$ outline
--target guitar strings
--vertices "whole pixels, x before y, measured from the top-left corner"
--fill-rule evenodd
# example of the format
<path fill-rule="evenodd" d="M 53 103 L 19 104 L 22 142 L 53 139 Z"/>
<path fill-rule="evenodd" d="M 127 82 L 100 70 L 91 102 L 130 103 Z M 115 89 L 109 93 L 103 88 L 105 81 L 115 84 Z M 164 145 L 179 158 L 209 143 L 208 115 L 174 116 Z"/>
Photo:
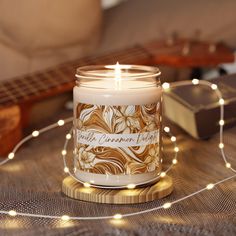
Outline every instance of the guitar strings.
<path fill-rule="evenodd" d="M 56 88 L 58 86 L 62 85 L 61 81 L 55 79 L 55 77 L 50 76 L 46 73 L 50 73 L 53 68 L 51 69 L 39 74 L 33 74 L 29 76 L 25 77 L 22 78 L 21 81 L 24 81 L 25 87 L 22 92 L 26 92 L 28 91 L 24 89 L 29 89 L 29 95 L 36 95 L 40 93 L 41 91 L 42 90 L 37 90 L 38 85 L 34 87 L 32 85 L 31 87 L 32 81 L 33 79 L 35 84 L 35 82 L 34 78 L 37 77 L 44 75 L 47 75 L 47 77 L 43 79 L 46 83 L 50 85 L 50 83 L 55 85 L 52 87 Z M 16 81 L 20 79 L 19 78 L 8 81 L 4 81 L 0 83 L 0 88 L 4 88 L 6 92 L 6 96 L 1 96 L 0 101 L 0 103 L 13 102 L 17 102 L 22 99 L 23 99 L 27 97 L 27 93 L 25 97 L 20 94 L 22 93 L 19 93 L 18 89 L 15 88 L 14 84 L 19 82 Z M 138 52 L 134 53 L 131 57 L 130 55 L 121 57 L 116 59 L 122 61 L 126 61 L 130 60 L 134 58 L 137 59 L 138 56 L 144 56 L 142 53 Z M 110 57 L 104 56 L 105 60 L 102 58 L 104 57 L 98 58 L 99 61 L 108 61 Z M 62 78 L 64 77 L 59 75 L 57 78 Z M 71 65 L 66 65 L 70 68 Z M 73 71 L 75 68 L 72 66 Z M 75 79 L 73 78 L 71 80 L 72 81 Z M 69 81 L 68 79 L 68 84 L 70 81 L 70 79 Z M 45 91 L 48 89 L 46 87 Z M 90 61 L 92 62 L 92 58 Z M 74 63 L 76 62 L 71 62 Z M 57 69 L 56 67 L 55 70 Z M 29 87 L 30 84 L 30 88 Z M 33 94 L 32 93 L 33 90 Z"/>
<path fill-rule="evenodd" d="M 12 87 L 19 79 L 19 78 L 11 80 L 7 82 L 3 81 L 0 85 L 4 86 L 6 91 L 7 90 L 6 95 L 0 98 L 0 103 L 4 103 L 11 102 L 16 103 L 23 99 L 30 98 L 30 95 L 38 95 L 40 92 L 45 91 L 49 88 L 50 83 L 55 85 L 50 88 L 53 88 L 62 85 L 62 80 L 61 79 L 68 76 L 55 76 L 60 79 L 56 81 L 54 76 L 48 76 L 48 74 L 55 70 L 55 71 L 59 70 L 60 72 L 60 68 L 55 68 L 49 69 L 42 73 L 37 73 L 23 78 L 19 81 L 23 81 L 26 86 L 20 93 L 18 88 L 14 88 L 15 86 Z M 148 59 L 150 56 L 150 52 L 154 54 L 158 52 L 160 54 L 167 53 L 170 51 L 175 52 L 179 52 L 180 50 L 183 55 L 184 47 L 189 46 L 190 48 L 191 43 L 187 42 L 173 42 L 174 46 L 168 43 L 168 41 L 163 41 L 158 46 L 152 45 L 156 43 L 147 44 L 146 46 L 138 45 L 138 47 L 129 48 L 122 51 L 118 52 L 111 53 L 103 56 L 98 55 L 93 57 L 82 59 L 70 62 L 65 66 L 69 67 L 73 67 L 71 69 L 75 70 L 74 64 L 83 64 L 83 61 L 87 60 L 88 64 L 94 63 L 96 64 L 98 63 L 93 61 L 99 61 L 105 63 L 115 59 L 121 62 L 127 63 L 135 58 L 135 61 L 139 55 L 139 57 L 144 57 Z M 47 76 L 42 80 L 46 81 L 46 86 L 49 87 L 42 86 L 45 83 L 35 82 L 41 80 L 42 78 L 35 80 L 35 77 L 41 77 L 46 74 Z M 5 87 L 4 85 L 4 83 L 10 84 L 11 88 Z M 33 83 L 32 82 L 38 84 L 35 86 L 30 86 L 28 85 Z M 22 95 L 22 93 L 26 93 L 26 96 Z M 40 85 L 42 89 L 36 89 L 40 87 Z M 20 96 L 16 96 L 17 93 Z M 74 78 L 70 80 L 72 80 L 73 82 Z M 64 78 L 63 81 L 66 82 Z M 208 48 L 210 50 L 209 45 Z"/>

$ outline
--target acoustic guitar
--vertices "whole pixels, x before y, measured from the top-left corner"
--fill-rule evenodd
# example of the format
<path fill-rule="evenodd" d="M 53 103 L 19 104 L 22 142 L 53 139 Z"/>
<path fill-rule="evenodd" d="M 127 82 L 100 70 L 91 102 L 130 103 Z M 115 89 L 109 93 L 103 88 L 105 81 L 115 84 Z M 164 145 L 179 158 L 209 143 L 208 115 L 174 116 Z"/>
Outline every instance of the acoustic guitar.
<path fill-rule="evenodd" d="M 0 155 L 6 155 L 22 137 L 22 128 L 28 124 L 30 109 L 33 104 L 46 98 L 60 94 L 71 90 L 74 85 L 74 77 L 75 71 L 78 66 L 97 64 L 114 64 L 118 61 L 122 64 L 135 64 L 158 65 L 165 65 L 177 67 L 198 67 L 215 66 L 221 63 L 228 63 L 234 61 L 234 56 L 232 50 L 226 46 L 220 43 L 215 44 L 197 41 L 193 41 L 185 39 L 175 39 L 177 40 L 158 41 L 154 41 L 141 45 L 137 45 L 133 47 L 100 56 L 93 56 L 84 58 L 69 62 L 41 72 L 37 72 L 29 75 L 22 76 L 6 81 L 0 82 Z"/>

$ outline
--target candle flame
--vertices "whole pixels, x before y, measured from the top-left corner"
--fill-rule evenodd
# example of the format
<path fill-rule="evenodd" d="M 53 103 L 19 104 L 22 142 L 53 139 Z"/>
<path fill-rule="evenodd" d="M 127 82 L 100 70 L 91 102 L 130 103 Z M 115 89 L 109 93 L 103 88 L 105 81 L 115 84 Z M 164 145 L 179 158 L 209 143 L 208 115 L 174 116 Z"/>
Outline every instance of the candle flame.
<path fill-rule="evenodd" d="M 121 78 L 121 67 L 119 63 L 117 62 L 114 69 L 115 69 L 115 78 L 116 80 L 120 80 Z"/>
<path fill-rule="evenodd" d="M 121 67 L 119 63 L 117 62 L 114 68 L 115 76 L 115 89 L 118 90 L 120 89 L 121 85 Z"/>
<path fill-rule="evenodd" d="M 122 71 L 122 69 L 127 69 L 131 68 L 131 65 L 120 65 L 118 61 L 115 65 L 107 65 L 104 67 L 110 69 L 114 70 L 114 77 L 115 85 L 115 89 L 120 90 L 121 88 Z"/>

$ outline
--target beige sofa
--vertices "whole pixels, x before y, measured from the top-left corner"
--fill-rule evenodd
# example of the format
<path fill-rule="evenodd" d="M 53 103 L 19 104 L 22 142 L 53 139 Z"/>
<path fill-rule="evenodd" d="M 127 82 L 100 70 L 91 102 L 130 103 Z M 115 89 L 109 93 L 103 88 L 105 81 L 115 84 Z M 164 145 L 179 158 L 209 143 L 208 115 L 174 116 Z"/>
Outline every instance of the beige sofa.
<path fill-rule="evenodd" d="M 221 40 L 236 48 L 236 32 L 235 28 L 236 20 L 236 13 L 235 15 L 236 3 L 234 0 L 210 0 L 206 1 L 202 0 L 197 1 L 191 0 L 128 0 L 124 1 L 119 5 L 103 12 L 99 0 L 73 0 L 69 1 L 63 0 L 58 0 L 56 4 L 52 1 L 43 0 L 39 1 L 21 0 L 0 0 L 0 79 L 9 79 L 17 75 L 28 73 L 51 66 L 89 54 L 99 53 L 129 46 L 138 43 L 144 42 L 154 38 L 167 38 L 174 32 L 183 37 L 188 37 L 201 38 L 204 40 L 217 41 Z M 165 79 L 184 76 L 181 71 L 169 74 L 169 70 L 165 70 Z M 102 23 L 102 29 L 100 42 L 98 45 L 98 39 L 100 35 L 101 23 Z M 102 20 L 102 15 L 104 15 L 103 23 Z"/>

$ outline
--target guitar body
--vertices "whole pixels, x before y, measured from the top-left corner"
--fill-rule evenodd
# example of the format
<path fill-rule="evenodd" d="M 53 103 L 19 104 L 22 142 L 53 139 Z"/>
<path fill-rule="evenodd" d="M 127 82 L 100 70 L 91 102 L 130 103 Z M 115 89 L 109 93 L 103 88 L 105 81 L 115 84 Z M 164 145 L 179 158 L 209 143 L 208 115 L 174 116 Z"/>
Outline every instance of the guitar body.
<path fill-rule="evenodd" d="M 22 137 L 21 111 L 20 108 L 17 104 L 12 106 L 3 108 L 0 108 L 0 154 L 1 156 L 6 155 L 10 152 L 9 151 L 13 149 L 17 142 L 19 142 Z"/>

